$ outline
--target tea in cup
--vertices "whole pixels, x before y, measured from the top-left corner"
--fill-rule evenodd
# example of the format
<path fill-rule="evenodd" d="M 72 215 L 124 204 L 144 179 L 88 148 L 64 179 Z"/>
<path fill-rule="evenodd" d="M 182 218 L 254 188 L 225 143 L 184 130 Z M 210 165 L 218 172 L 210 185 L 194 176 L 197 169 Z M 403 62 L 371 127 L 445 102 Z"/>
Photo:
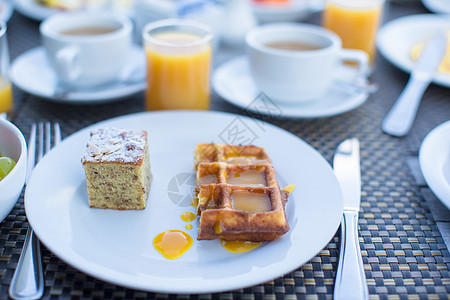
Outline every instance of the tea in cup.
<path fill-rule="evenodd" d="M 357 66 L 357 76 L 361 76 L 367 72 L 368 66 L 368 57 L 366 53 L 360 50 L 342 49 L 342 44 L 340 38 L 332 32 L 319 26 L 295 23 L 274 23 L 253 28 L 247 33 L 246 40 L 247 55 L 249 60 L 251 74 L 258 88 L 273 100 L 289 104 L 293 104 L 318 99 L 326 92 L 333 82 L 337 67 L 345 61 L 355 62 Z"/>
<path fill-rule="evenodd" d="M 49 17 L 41 24 L 40 29 L 43 45 L 46 50 L 49 63 L 54 70 L 61 84 L 72 87 L 90 87 L 109 82 L 117 78 L 117 74 L 124 66 L 132 44 L 132 22 L 126 17 L 107 13 L 95 14 L 77 13 L 75 14 L 59 14 Z"/>

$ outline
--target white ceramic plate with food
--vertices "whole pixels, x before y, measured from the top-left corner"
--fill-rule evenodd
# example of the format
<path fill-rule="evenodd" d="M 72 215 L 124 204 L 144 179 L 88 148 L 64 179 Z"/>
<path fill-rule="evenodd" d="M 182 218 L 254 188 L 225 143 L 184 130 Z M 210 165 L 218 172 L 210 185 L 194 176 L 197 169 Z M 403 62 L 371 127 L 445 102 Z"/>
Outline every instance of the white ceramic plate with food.
<path fill-rule="evenodd" d="M 296 269 L 317 255 L 328 243 L 335 233 L 340 223 L 343 207 L 340 189 L 336 178 L 329 164 L 317 151 L 296 136 L 270 124 L 233 114 L 205 111 L 164 111 L 138 113 L 105 121 L 84 129 L 68 137 L 48 154 L 37 166 L 28 184 L 25 197 L 25 207 L 28 220 L 41 241 L 58 257 L 79 270 L 107 282 L 141 290 L 169 293 L 205 293 L 225 291 L 254 285 L 274 279 Z M 276 240 L 265 243 L 249 252 L 231 253 L 224 249 L 219 241 L 197 241 L 197 221 L 190 222 L 194 228 L 190 230 L 185 229 L 186 223 L 179 216 L 186 211 L 195 211 L 191 204 L 193 185 L 179 178 L 195 177 L 193 155 L 196 144 L 205 142 L 226 143 L 251 143 L 265 148 L 274 163 L 280 185 L 295 184 L 296 188 L 291 195 L 286 206 L 287 217 L 291 228 L 289 232 Z M 85 177 L 80 160 L 92 129 L 109 126 L 148 130 L 151 167 L 153 178 L 147 208 L 141 211 L 118 211 L 89 208 Z M 166 259 L 154 248 L 152 242 L 156 235 L 170 229 L 183 230 L 194 238 L 193 246 L 180 258 L 175 260 Z"/>
<path fill-rule="evenodd" d="M 14 0 L 16 10 L 23 15 L 34 20 L 41 21 L 52 15 L 60 13 L 80 11 L 97 11 L 111 8 L 112 7 L 118 11 L 121 11 L 127 13 L 127 9 L 130 2 L 125 0 L 123 1 L 104 1 L 100 0 L 74 1 L 61 1 L 61 8 L 57 7 L 51 7 L 40 3 L 36 0 Z M 122 7 L 122 3 L 126 6 L 127 7 Z"/>
<path fill-rule="evenodd" d="M 42 47 L 36 47 L 22 54 L 13 61 L 11 68 L 11 79 L 15 85 L 24 91 L 39 97 L 55 102 L 77 104 L 89 104 L 109 102 L 118 100 L 131 95 L 135 94 L 144 90 L 146 86 L 145 73 L 146 75 L 144 54 L 141 47 L 133 46 L 128 57 L 122 58 L 126 61 L 126 65 L 119 75 L 116 81 L 87 89 L 81 89 L 69 91 L 58 90 L 58 78 L 56 74 L 50 66 L 48 62 L 45 49 Z"/>
<path fill-rule="evenodd" d="M 450 120 L 437 127 L 427 134 L 421 145 L 419 153 L 419 161 L 422 172 L 428 185 L 434 193 L 441 201 L 445 205 L 450 209 Z"/>
<path fill-rule="evenodd" d="M 414 65 L 414 61 L 411 57 L 411 51 L 414 46 L 425 41 L 437 30 L 450 31 L 450 15 L 423 14 L 419 15 L 412 15 L 396 19 L 384 25 L 379 31 L 377 37 L 377 46 L 380 53 L 395 66 L 406 72 L 410 73 Z M 437 71 L 432 82 L 446 87 L 450 87 L 450 75 L 438 72 Z"/>
<path fill-rule="evenodd" d="M 354 68 L 343 65 L 338 68 L 335 77 L 339 78 L 325 94 L 318 99 L 300 103 L 297 105 L 289 105 L 281 103 L 264 95 L 257 87 L 251 76 L 248 61 L 245 56 L 232 59 L 218 67 L 213 75 L 212 81 L 212 85 L 216 93 L 223 99 L 232 104 L 244 109 L 249 115 L 258 114 L 267 115 L 271 117 L 290 118 L 319 118 L 328 117 L 344 113 L 354 109 L 363 104 L 369 98 L 369 93 L 360 89 L 351 87 L 350 84 L 355 78 L 356 72 Z M 366 77 L 361 80 L 365 81 Z"/>

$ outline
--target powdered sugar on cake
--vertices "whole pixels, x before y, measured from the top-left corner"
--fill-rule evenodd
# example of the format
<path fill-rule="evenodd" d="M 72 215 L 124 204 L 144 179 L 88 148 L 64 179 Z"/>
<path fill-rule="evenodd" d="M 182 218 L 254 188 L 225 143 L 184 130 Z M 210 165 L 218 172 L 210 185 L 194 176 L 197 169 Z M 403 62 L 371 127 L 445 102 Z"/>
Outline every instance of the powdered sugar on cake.
<path fill-rule="evenodd" d="M 112 127 L 98 129 L 91 132 L 91 138 L 88 143 L 84 157 L 82 158 L 82 162 L 118 162 L 134 164 L 140 164 L 143 159 L 143 155 L 146 143 L 146 139 L 147 133 L 142 130 L 136 130 L 124 129 Z"/>

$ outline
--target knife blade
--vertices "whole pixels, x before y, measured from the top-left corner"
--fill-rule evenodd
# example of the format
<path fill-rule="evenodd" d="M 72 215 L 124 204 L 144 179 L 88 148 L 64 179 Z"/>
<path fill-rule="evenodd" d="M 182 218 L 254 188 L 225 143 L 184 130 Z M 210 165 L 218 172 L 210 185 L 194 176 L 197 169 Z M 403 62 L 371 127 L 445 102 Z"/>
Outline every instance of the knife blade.
<path fill-rule="evenodd" d="M 447 46 L 447 39 L 443 31 L 438 30 L 429 41 L 425 43 L 421 53 L 413 68 L 409 79 L 404 89 L 395 103 L 383 121 L 382 126 L 382 130 L 389 135 L 400 137 L 406 135 L 412 127 L 420 102 L 425 91 L 429 85 L 445 54 Z"/>
<path fill-rule="evenodd" d="M 360 206 L 361 185 L 359 140 L 355 138 L 351 138 L 342 142 L 337 148 L 334 156 L 333 165 L 334 171 L 340 185 L 344 204 L 344 211 L 341 223 L 341 230 L 340 253 L 338 267 L 336 275 L 334 294 L 334 299 L 368 299 L 369 295 L 363 265 L 358 238 L 358 233 L 357 229 Z"/>

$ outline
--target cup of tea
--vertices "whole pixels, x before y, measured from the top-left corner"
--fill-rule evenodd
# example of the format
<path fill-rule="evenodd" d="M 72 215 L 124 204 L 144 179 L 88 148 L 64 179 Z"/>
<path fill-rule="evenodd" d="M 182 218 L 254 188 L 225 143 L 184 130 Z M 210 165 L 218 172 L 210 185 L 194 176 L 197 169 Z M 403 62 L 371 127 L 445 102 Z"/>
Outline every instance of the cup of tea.
<path fill-rule="evenodd" d="M 127 17 L 108 13 L 69 13 L 67 14 L 56 14 L 46 19 L 40 26 L 40 31 L 43 45 L 47 53 L 47 57 L 50 65 L 54 70 L 61 84 L 72 87 L 90 87 L 109 82 L 114 80 L 119 72 L 123 67 L 132 45 L 132 23 Z"/>
<path fill-rule="evenodd" d="M 288 104 L 292 104 L 319 99 L 332 84 L 337 67 L 344 62 L 352 62 L 356 63 L 357 72 L 356 76 L 361 76 L 367 72 L 368 66 L 368 57 L 366 53 L 360 50 L 342 49 L 341 39 L 334 33 L 319 26 L 297 23 L 274 23 L 253 28 L 246 34 L 246 48 L 252 77 L 260 90 L 273 100 Z"/>

